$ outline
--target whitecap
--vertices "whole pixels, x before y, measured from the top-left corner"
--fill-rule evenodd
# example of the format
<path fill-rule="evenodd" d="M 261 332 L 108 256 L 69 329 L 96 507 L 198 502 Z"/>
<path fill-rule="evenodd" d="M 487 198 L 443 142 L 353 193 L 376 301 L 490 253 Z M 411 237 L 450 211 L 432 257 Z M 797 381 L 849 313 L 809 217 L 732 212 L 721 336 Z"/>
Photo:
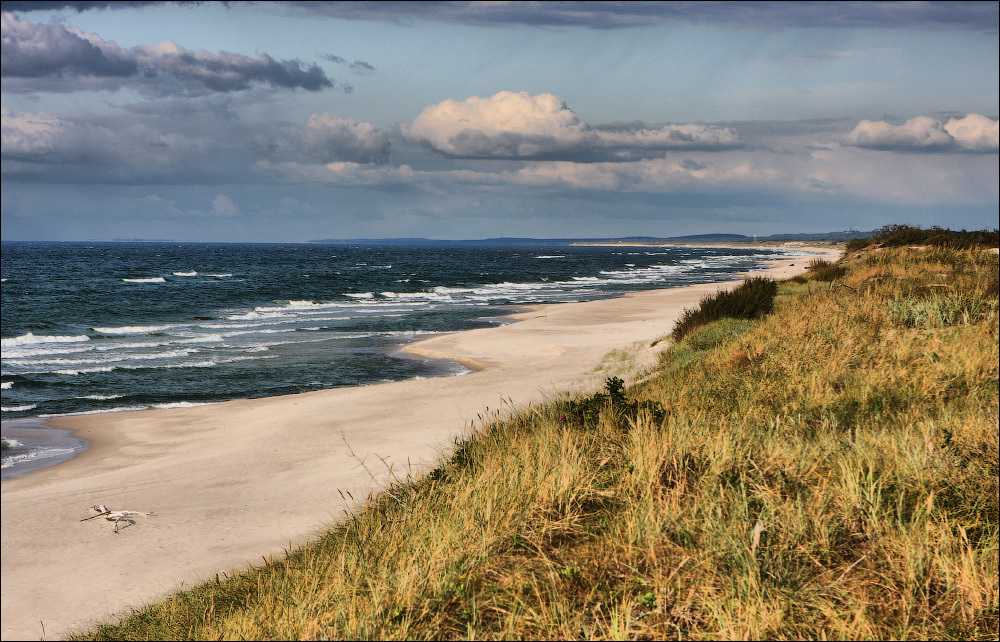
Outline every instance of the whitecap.
<path fill-rule="evenodd" d="M 539 255 L 532 258 L 539 259 L 558 259 L 565 258 L 565 255 Z"/>
<path fill-rule="evenodd" d="M 26 411 L 31 410 L 37 407 L 37 404 L 27 404 L 29 405 L 13 406 L 8 407 L 6 406 L 0 406 L 0 411 L 7 412 L 15 412 Z"/>
<path fill-rule="evenodd" d="M 172 273 L 174 276 L 189 277 L 193 277 L 198 275 L 198 271 L 176 271 Z"/>
<path fill-rule="evenodd" d="M 87 395 L 76 398 L 84 399 L 99 400 L 111 400 L 121 398 L 125 396 L 124 394 L 101 395 Z"/>
<path fill-rule="evenodd" d="M 345 296 L 350 297 L 356 299 L 374 299 L 374 292 L 366 292 L 364 293 L 345 293 Z"/>
<path fill-rule="evenodd" d="M 111 327 L 93 327 L 94 331 L 102 334 L 121 335 L 149 334 L 163 332 L 170 329 L 173 326 L 165 325 L 151 325 L 147 326 L 133 326 Z"/>
<path fill-rule="evenodd" d="M 167 281 L 164 277 L 148 277 L 146 278 L 123 278 L 122 280 L 126 282 L 135 283 L 159 283 Z"/>
<path fill-rule="evenodd" d="M 204 276 L 218 278 L 224 278 L 230 277 L 234 276 L 230 273 L 208 273 Z"/>
<path fill-rule="evenodd" d="M 0 339 L 0 347 L 5 348 L 20 346 L 50 343 L 68 343 L 88 341 L 90 337 L 86 335 L 62 336 L 52 336 L 38 335 L 28 332 L 27 334 L 16 337 Z"/>
<path fill-rule="evenodd" d="M 100 367 L 77 369 L 56 370 L 51 372 L 51 374 L 56 374 L 70 376 L 76 376 L 82 374 L 101 372 L 110 372 L 118 368 L 116 366 L 108 366 L 104 367 Z"/>
<path fill-rule="evenodd" d="M 6 390 L 12 388 L 14 382 L 12 381 L 6 381 L 1 383 L 0 384 L 0 389 Z"/>

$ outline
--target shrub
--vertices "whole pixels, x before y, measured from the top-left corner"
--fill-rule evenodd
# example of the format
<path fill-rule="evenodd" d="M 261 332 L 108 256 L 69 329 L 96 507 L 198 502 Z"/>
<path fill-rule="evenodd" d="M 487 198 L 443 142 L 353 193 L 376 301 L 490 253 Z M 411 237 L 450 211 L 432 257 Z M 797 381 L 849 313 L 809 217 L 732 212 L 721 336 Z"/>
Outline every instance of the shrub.
<path fill-rule="evenodd" d="M 628 423 L 628 419 L 634 421 L 641 411 L 646 410 L 655 423 L 661 422 L 666 415 L 666 411 L 658 401 L 630 401 L 626 398 L 624 381 L 616 376 L 605 380 L 605 392 L 599 392 L 587 397 L 572 400 L 560 404 L 559 409 L 562 413 L 559 420 L 586 427 L 592 427 L 599 421 L 603 411 L 611 414 L 606 416 L 614 420 L 617 425 L 621 426 Z"/>
<path fill-rule="evenodd" d="M 694 329 L 723 318 L 754 319 L 771 313 L 774 308 L 774 299 L 777 292 L 777 285 L 773 280 L 763 277 L 753 277 L 745 281 L 739 286 L 730 291 L 722 291 L 702 299 L 697 309 L 685 309 L 673 328 L 672 337 L 675 341 L 679 341 Z"/>
<path fill-rule="evenodd" d="M 835 279 L 842 278 L 847 274 L 847 267 L 834 264 L 822 259 L 815 259 L 809 264 L 810 273 L 816 281 L 834 281 Z"/>
<path fill-rule="evenodd" d="M 851 253 L 856 252 L 877 242 L 872 238 L 860 238 L 858 239 L 852 239 L 846 242 L 846 252 Z"/>
<path fill-rule="evenodd" d="M 935 226 L 925 229 L 918 226 L 902 225 L 888 225 L 874 231 L 872 240 L 881 244 L 886 247 L 914 245 L 927 245 L 957 249 L 969 249 L 975 247 L 997 247 L 1000 242 L 1000 231 L 987 229 L 971 231 L 962 230 L 956 231 Z"/>

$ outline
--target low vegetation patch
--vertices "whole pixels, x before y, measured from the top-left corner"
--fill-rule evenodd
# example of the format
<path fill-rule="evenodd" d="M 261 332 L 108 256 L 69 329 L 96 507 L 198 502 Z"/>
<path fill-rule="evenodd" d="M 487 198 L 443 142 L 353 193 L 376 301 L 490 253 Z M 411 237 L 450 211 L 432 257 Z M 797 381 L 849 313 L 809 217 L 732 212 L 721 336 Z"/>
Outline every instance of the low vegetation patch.
<path fill-rule="evenodd" d="M 810 275 L 814 280 L 831 282 L 844 277 L 847 273 L 847 269 L 844 265 L 837 264 L 821 259 L 813 259 L 809 265 Z"/>
<path fill-rule="evenodd" d="M 1000 618 L 998 380 L 997 255 L 978 251 L 913 252 L 900 247 L 851 264 L 839 281 L 748 285 L 767 301 L 751 319 L 726 315 L 686 329 L 682 340 L 664 350 L 656 374 L 630 389 L 613 377 L 598 394 L 527 409 L 506 421 L 487 421 L 428 476 L 395 484 L 314 543 L 258 568 L 187 590 L 81 635 L 76 639 L 744 639 L 997 639 Z M 743 304 L 711 304 L 733 311 Z"/>
<path fill-rule="evenodd" d="M 985 247 L 997 247 L 1000 242 L 1000 231 L 987 229 L 975 231 L 957 231 L 940 228 L 935 226 L 925 229 L 918 226 L 902 225 L 897 224 L 883 227 L 875 230 L 871 238 L 848 240 L 846 247 L 848 252 L 854 252 L 875 244 L 885 247 L 916 246 L 929 246 L 952 249 L 969 249 Z"/>
<path fill-rule="evenodd" d="M 675 341 L 679 341 L 694 329 L 723 318 L 744 319 L 755 319 L 771 313 L 774 308 L 774 298 L 777 293 L 777 285 L 773 280 L 763 277 L 752 277 L 730 291 L 721 291 L 703 298 L 697 308 L 684 310 L 673 329 L 672 336 Z"/>

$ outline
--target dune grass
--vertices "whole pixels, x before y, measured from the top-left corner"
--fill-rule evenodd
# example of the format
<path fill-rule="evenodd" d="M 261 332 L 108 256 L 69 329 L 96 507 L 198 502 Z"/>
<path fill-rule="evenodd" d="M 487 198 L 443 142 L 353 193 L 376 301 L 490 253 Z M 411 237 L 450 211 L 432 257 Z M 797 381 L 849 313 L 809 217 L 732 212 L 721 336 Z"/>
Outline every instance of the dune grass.
<path fill-rule="evenodd" d="M 772 639 L 831 638 L 997 639 L 1000 614 L 998 591 L 998 256 L 978 251 L 892 249 L 857 260 L 835 282 L 780 283 L 772 314 L 755 320 L 724 318 L 694 329 L 662 353 L 657 374 L 628 390 L 613 378 L 602 393 L 528 409 L 509 419 L 485 422 L 429 475 L 395 484 L 317 541 L 255 569 L 186 590 L 81 635 L 77 639 L 583 638 Z"/>

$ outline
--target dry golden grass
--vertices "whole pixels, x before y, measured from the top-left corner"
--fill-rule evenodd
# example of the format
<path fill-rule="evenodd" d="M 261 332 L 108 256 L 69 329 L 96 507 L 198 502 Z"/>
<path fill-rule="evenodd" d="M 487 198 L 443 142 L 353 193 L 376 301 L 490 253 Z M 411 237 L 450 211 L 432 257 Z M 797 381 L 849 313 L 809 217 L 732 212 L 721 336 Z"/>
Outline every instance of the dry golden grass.
<path fill-rule="evenodd" d="M 884 250 L 854 262 L 843 279 L 782 284 L 775 314 L 760 321 L 723 320 L 698 329 L 663 353 L 659 373 L 627 392 L 625 399 L 613 394 L 530 409 L 508 420 L 487 422 L 430 475 L 394 485 L 319 541 L 255 570 L 177 594 L 82 636 L 88 639 L 592 638 L 597 639 L 676 638 L 723 639 L 879 638 L 994 639 L 998 638 L 998 468 L 998 361 L 997 256 L 980 252 Z"/>

